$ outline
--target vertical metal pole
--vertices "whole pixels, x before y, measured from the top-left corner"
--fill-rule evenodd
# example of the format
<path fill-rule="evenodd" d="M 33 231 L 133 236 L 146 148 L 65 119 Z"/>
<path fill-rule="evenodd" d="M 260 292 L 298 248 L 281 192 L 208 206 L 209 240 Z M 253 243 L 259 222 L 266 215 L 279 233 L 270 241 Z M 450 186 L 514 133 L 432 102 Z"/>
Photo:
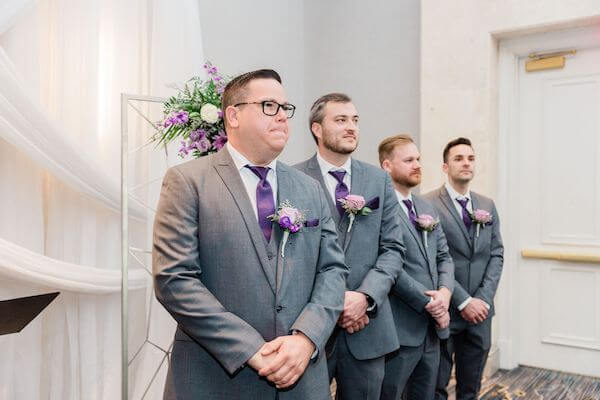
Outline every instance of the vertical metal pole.
<path fill-rule="evenodd" d="M 121 374 L 122 378 L 121 387 L 121 400 L 128 400 L 128 127 L 127 108 L 128 98 L 126 94 L 121 94 L 121 134 L 122 138 L 121 143 L 121 258 L 122 270 L 121 293 Z"/>

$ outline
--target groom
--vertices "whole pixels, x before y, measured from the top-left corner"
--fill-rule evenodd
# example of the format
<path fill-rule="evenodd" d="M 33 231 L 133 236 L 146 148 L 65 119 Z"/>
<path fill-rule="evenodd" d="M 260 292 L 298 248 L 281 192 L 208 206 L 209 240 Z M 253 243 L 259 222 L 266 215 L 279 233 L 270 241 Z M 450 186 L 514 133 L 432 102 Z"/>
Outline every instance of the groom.
<path fill-rule="evenodd" d="M 329 399 L 329 386 L 324 347 L 343 307 L 347 270 L 324 193 L 314 180 L 276 160 L 288 140 L 288 118 L 292 118 L 295 108 L 288 101 L 279 76 L 274 70 L 258 70 L 237 77 L 228 84 L 223 95 L 223 111 L 229 143 L 218 153 L 168 169 L 164 180 L 154 227 L 153 266 L 156 296 L 178 323 L 165 390 L 165 399 Z M 305 214 L 306 220 L 299 231 L 291 234 L 282 249 L 283 229 L 268 219 L 283 201 Z"/>

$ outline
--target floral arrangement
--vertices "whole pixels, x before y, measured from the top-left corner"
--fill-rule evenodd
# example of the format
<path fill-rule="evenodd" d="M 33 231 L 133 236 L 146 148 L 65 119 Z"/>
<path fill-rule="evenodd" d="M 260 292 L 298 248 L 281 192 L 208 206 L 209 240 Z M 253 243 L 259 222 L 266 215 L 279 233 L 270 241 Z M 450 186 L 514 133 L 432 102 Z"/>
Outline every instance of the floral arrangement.
<path fill-rule="evenodd" d="M 439 220 L 434 219 L 431 215 L 425 214 L 421 214 L 416 218 L 416 222 L 423 235 L 424 244 L 427 249 L 428 245 L 428 233 L 433 232 L 439 223 Z"/>
<path fill-rule="evenodd" d="M 292 206 L 289 200 L 285 200 L 279 206 L 276 213 L 267 217 L 272 221 L 278 223 L 280 227 L 283 231 L 283 235 L 281 247 L 281 256 L 285 258 L 285 246 L 290 234 L 298 233 L 304 225 L 306 218 L 302 212 Z"/>
<path fill-rule="evenodd" d="M 178 138 L 182 139 L 178 155 L 184 159 L 190 152 L 195 159 L 219 151 L 227 141 L 221 107 L 222 103 L 222 95 L 226 85 L 230 79 L 221 75 L 216 67 L 208 61 L 204 66 L 208 78 L 204 81 L 199 77 L 195 77 L 186 82 L 176 95 L 166 101 L 163 109 L 164 119 L 158 123 L 159 132 L 154 138 L 161 144 L 166 144 Z"/>
<path fill-rule="evenodd" d="M 347 232 L 350 232 L 354 221 L 357 215 L 365 216 L 370 214 L 373 210 L 379 208 L 379 198 L 377 197 L 371 200 L 367 203 L 364 198 L 365 197 L 358 195 L 350 194 L 345 197 L 338 200 L 341 204 L 348 214 L 349 218 L 349 224 Z"/>
<path fill-rule="evenodd" d="M 491 224 L 492 220 L 492 215 L 488 211 L 481 209 L 477 209 L 470 215 L 473 222 L 476 223 L 476 237 L 478 237 L 480 229 L 482 229 L 487 225 Z"/>

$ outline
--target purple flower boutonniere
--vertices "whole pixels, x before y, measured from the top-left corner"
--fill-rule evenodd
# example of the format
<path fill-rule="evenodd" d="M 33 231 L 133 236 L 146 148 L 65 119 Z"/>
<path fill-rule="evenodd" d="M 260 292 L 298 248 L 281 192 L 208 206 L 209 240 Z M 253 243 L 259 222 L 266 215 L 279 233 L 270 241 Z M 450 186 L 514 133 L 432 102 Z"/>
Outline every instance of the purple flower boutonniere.
<path fill-rule="evenodd" d="M 492 215 L 488 211 L 481 209 L 476 209 L 471 215 L 471 219 L 476 225 L 476 237 L 478 237 L 480 229 L 484 229 L 485 225 L 490 225 L 492 221 Z"/>
<path fill-rule="evenodd" d="M 281 253 L 282 257 L 285 257 L 285 246 L 290 234 L 294 234 L 300 231 L 306 219 L 304 214 L 300 211 L 292 206 L 289 200 L 285 200 L 280 205 L 276 213 L 267 217 L 273 222 L 277 222 L 284 233 L 283 236 L 281 248 Z"/>
<path fill-rule="evenodd" d="M 434 219 L 431 215 L 426 214 L 422 214 L 417 217 L 416 221 L 419 229 L 422 233 L 425 247 L 428 248 L 428 243 L 427 239 L 428 237 L 428 233 L 434 231 L 438 224 L 439 224 L 439 220 Z"/>
<path fill-rule="evenodd" d="M 351 232 L 350 231 L 353 225 L 354 220 L 358 214 L 364 216 L 371 214 L 370 213 L 379 207 L 379 197 L 376 197 L 371 200 L 366 202 L 363 196 L 350 194 L 343 198 L 338 200 L 342 205 L 349 217 L 349 226 L 347 232 Z"/>

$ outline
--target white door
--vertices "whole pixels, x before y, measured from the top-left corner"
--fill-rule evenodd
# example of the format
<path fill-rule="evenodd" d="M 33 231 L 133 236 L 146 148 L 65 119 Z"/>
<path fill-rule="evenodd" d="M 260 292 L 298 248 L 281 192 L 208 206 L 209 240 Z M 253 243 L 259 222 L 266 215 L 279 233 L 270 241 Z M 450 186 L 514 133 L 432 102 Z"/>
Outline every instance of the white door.
<path fill-rule="evenodd" d="M 525 71 L 526 57 L 521 57 L 518 63 L 517 104 L 517 121 L 510 151 L 514 151 L 512 158 L 516 163 L 512 168 L 508 190 L 509 202 L 516 213 L 510 221 L 517 225 L 510 230 L 518 233 L 519 256 L 515 257 L 518 288 L 513 288 L 513 292 L 518 295 L 518 317 L 512 320 L 519 323 L 518 358 L 519 364 L 600 377 L 600 264 L 592 262 L 579 262 L 552 259 L 552 255 L 571 254 L 600 256 L 600 41 L 588 48 L 578 48 L 579 42 L 575 40 L 567 47 L 569 33 L 565 33 L 556 48 L 551 41 L 539 43 L 540 48 L 577 49 L 577 55 L 567 57 L 565 69 L 529 73 Z M 536 252 L 547 258 L 523 257 L 521 251 Z"/>

